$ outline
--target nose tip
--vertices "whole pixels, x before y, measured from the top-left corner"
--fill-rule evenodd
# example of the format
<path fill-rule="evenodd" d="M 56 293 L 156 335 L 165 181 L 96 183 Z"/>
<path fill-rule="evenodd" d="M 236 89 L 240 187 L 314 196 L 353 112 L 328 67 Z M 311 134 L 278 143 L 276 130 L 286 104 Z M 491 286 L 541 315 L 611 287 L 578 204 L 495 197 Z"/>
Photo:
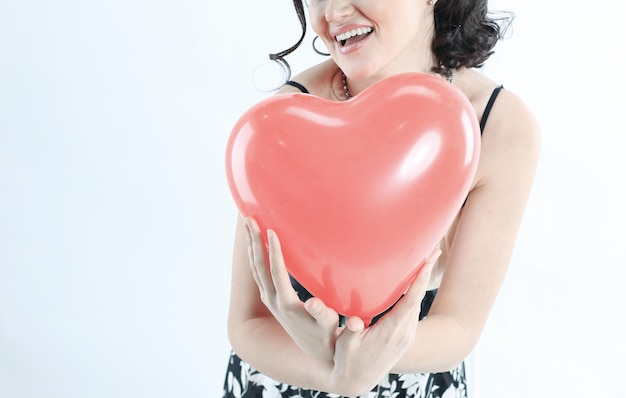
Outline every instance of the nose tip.
<path fill-rule="evenodd" d="M 334 1 L 330 0 L 327 4 L 327 8 L 325 14 L 326 20 L 330 22 L 339 21 L 351 15 L 353 11 L 353 7 L 348 2 L 344 1 Z"/>

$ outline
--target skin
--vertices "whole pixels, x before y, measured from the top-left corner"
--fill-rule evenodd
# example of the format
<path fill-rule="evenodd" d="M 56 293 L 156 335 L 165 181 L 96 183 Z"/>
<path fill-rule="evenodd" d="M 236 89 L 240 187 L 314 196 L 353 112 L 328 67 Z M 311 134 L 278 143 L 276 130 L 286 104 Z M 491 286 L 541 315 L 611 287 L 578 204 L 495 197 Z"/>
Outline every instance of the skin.
<path fill-rule="evenodd" d="M 229 338 L 236 353 L 265 375 L 288 384 L 350 396 L 359 395 L 371 390 L 386 373 L 421 373 L 446 371 L 456 366 L 468 356 L 479 338 L 505 276 L 531 188 L 540 151 L 540 130 L 532 114 L 521 100 L 509 90 L 502 90 L 495 103 L 482 136 L 480 160 L 468 199 L 437 251 L 427 260 L 405 297 L 373 327 L 365 328 L 362 319 L 350 318 L 345 328 L 337 328 L 338 314 L 315 297 L 302 304 L 291 286 L 282 257 L 279 237 L 272 231 L 260 231 L 254 220 L 238 217 L 234 247 L 231 295 L 228 322 Z M 293 79 L 305 85 L 312 94 L 331 100 L 343 99 L 340 69 L 346 73 L 351 94 L 355 95 L 376 81 L 400 72 L 429 72 L 434 62 L 428 46 L 432 38 L 432 7 L 424 0 L 312 0 L 309 7 L 310 24 L 330 50 L 331 59 L 304 71 Z M 496 83 L 474 69 L 455 70 L 454 84 L 467 96 L 480 118 Z M 333 32 L 351 25 L 372 27 L 374 31 L 356 51 L 347 52 L 336 43 Z M 418 322 L 421 301 L 426 290 L 436 287 L 440 290 L 427 318 Z M 294 87 L 285 86 L 278 93 L 297 91 Z M 267 232 L 270 248 L 265 248 L 262 237 Z"/>

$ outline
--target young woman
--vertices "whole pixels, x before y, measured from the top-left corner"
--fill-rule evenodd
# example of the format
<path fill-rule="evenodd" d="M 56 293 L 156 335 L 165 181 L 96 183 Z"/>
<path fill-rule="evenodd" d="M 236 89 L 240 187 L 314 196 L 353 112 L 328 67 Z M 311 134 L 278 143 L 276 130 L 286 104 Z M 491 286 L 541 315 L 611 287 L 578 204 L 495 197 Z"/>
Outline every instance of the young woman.
<path fill-rule="evenodd" d="M 278 93 L 301 91 L 335 101 L 342 101 L 357 96 L 370 85 L 397 73 L 418 72 L 439 75 L 462 91 L 472 104 L 481 127 L 482 141 L 478 169 L 467 200 L 440 245 L 440 250 L 429 259 L 404 297 L 373 325 L 367 326 L 356 316 L 339 325 L 340 316 L 317 298 L 311 298 L 297 282 L 290 280 L 282 258 L 279 236 L 271 231 L 261 231 L 254 220 L 238 218 L 235 239 L 228 330 L 233 349 L 225 381 L 224 397 L 325 397 L 329 396 L 414 397 L 467 397 L 467 389 L 463 362 L 478 340 L 506 273 L 532 184 L 540 149 L 540 132 L 533 115 L 516 95 L 477 71 L 488 58 L 501 35 L 501 28 L 487 13 L 487 0 L 309 0 L 308 13 L 310 24 L 330 53 L 329 59 L 299 74 L 281 88 Z M 301 0 L 294 0 L 295 6 L 304 30 L 306 22 Z M 286 64 L 282 57 L 295 49 L 299 43 L 273 58 Z M 270 247 L 266 250 L 261 234 L 267 234 Z"/>

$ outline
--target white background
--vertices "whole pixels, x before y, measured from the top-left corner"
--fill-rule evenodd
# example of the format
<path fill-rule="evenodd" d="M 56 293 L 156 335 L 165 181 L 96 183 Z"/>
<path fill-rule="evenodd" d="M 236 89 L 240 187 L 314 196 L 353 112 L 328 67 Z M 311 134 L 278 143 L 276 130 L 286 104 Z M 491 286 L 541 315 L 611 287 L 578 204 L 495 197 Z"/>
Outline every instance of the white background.
<path fill-rule="evenodd" d="M 253 69 L 266 62 L 267 54 L 290 46 L 298 36 L 298 23 L 289 1 L 270 2 L 126 0 L 0 1 L 0 397 L 220 397 L 229 348 L 225 330 L 235 209 L 226 186 L 223 163 L 225 143 L 233 123 L 249 106 L 266 96 L 251 85 Z M 518 14 L 512 30 L 484 71 L 528 102 L 543 126 L 544 142 L 536 183 L 509 273 L 484 335 L 470 360 L 474 397 L 623 397 L 626 350 L 624 252 L 626 93 L 623 67 L 624 2 L 554 2 L 498 0 L 491 8 L 511 10 Z M 322 59 L 311 52 L 309 35 L 300 50 L 290 58 L 294 72 Z"/>

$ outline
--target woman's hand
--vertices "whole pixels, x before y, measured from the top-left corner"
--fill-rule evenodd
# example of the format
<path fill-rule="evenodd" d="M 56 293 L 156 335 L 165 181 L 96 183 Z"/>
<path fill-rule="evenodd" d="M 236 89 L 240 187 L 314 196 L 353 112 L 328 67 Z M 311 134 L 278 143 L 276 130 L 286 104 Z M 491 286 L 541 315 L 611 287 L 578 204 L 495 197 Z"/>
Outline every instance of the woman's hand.
<path fill-rule="evenodd" d="M 334 353 L 336 339 L 340 331 L 338 327 L 339 315 L 333 310 L 328 307 L 318 298 L 311 298 L 303 304 L 291 284 L 288 272 L 286 270 L 279 240 L 274 231 L 268 229 L 269 270 L 266 263 L 265 248 L 259 227 L 253 219 L 245 218 L 246 234 L 251 270 L 260 292 L 261 300 L 297 345 L 308 354 L 327 361 L 332 361 Z"/>
<path fill-rule="evenodd" d="M 259 227 L 253 219 L 247 218 L 245 222 L 251 270 L 260 292 L 261 300 L 297 345 L 306 353 L 329 362 L 332 390 L 349 396 L 355 396 L 368 391 L 382 379 L 395 365 L 413 343 L 421 309 L 421 304 L 429 282 L 432 268 L 442 251 L 437 249 L 425 261 L 411 286 L 401 300 L 373 326 L 367 328 L 363 320 L 357 317 L 349 317 L 345 327 L 338 328 L 339 315 L 317 298 L 311 298 L 302 304 L 291 284 L 289 275 L 285 267 L 279 240 L 273 230 L 267 230 L 268 238 L 269 268 L 265 254 L 265 246 Z"/>
<path fill-rule="evenodd" d="M 427 288 L 433 266 L 442 252 L 437 248 L 424 263 L 416 278 L 407 292 L 395 306 L 377 322 L 373 326 L 366 328 L 363 320 L 357 317 L 348 318 L 346 326 L 339 335 L 335 343 L 334 368 L 332 374 L 332 384 L 344 395 L 355 396 L 363 394 L 371 390 L 397 363 L 415 341 L 415 335 L 421 309 L 421 304 Z"/>

